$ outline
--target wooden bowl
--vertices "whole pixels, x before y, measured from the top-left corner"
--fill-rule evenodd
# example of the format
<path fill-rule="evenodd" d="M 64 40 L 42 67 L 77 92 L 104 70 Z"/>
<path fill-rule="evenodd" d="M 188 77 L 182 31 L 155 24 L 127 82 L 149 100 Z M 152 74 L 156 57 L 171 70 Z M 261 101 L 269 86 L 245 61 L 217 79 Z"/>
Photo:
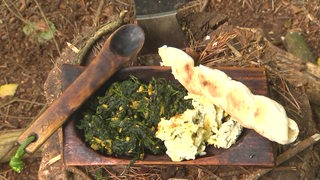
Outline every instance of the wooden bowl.
<path fill-rule="evenodd" d="M 167 165 L 173 165 L 177 164 L 190 165 L 249 165 L 270 166 L 274 166 L 274 157 L 272 143 L 252 130 L 244 129 L 237 142 L 228 149 L 219 149 L 209 145 L 206 149 L 207 155 L 198 157 L 194 160 L 183 161 L 179 162 L 174 162 L 166 155 L 151 155 L 147 154 L 143 160 L 137 160 L 134 164 Z M 118 158 L 102 155 L 88 147 L 77 132 L 75 126 L 77 119 L 77 113 L 75 113 L 63 127 L 64 140 L 62 153 L 64 162 L 67 165 L 73 166 L 94 165 L 126 165 L 130 163 L 130 159 L 122 158 Z M 267 93 L 266 79 L 264 69 L 260 68 L 246 68 L 224 67 L 217 67 L 234 79 L 240 81 L 249 87 L 254 94 L 266 95 Z M 175 80 L 171 73 L 171 69 L 167 67 L 153 66 L 138 66 L 125 68 L 116 73 L 106 84 L 107 85 L 113 82 L 128 79 L 129 75 L 133 75 L 142 80 L 149 81 L 152 77 L 159 78 L 166 78 L 173 81 Z M 62 81 L 64 89 L 81 73 L 84 67 L 71 65 L 64 65 L 62 69 Z M 106 89 L 103 86 L 101 90 Z"/>

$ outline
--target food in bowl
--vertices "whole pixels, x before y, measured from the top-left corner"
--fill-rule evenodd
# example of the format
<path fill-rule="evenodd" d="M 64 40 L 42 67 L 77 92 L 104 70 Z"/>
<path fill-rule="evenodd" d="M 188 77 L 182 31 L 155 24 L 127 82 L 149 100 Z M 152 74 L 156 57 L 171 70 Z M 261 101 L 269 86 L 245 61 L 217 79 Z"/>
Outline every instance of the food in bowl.
<path fill-rule="evenodd" d="M 84 139 L 91 148 L 103 154 L 118 157 L 130 157 L 135 160 L 144 158 L 145 153 L 154 154 L 163 154 L 165 151 L 172 161 L 178 161 L 194 159 L 198 155 L 204 155 L 206 146 L 213 145 L 218 148 L 228 148 L 235 143 L 242 130 L 241 126 L 221 109 L 215 106 L 204 97 L 188 93 L 181 84 L 167 80 L 163 78 L 154 78 L 149 82 L 143 82 L 132 75 L 129 80 L 112 83 L 107 89 L 104 96 L 93 97 L 85 106 L 82 118 L 77 127 L 84 132 Z"/>
<path fill-rule="evenodd" d="M 145 153 L 158 154 L 162 154 L 166 151 L 163 142 L 155 136 L 160 118 L 168 118 L 181 113 L 192 106 L 191 100 L 183 99 L 188 92 L 178 83 L 170 81 L 163 78 L 154 78 L 148 82 L 143 82 L 132 76 L 128 80 L 112 83 L 103 96 L 94 97 L 89 100 L 85 106 L 82 118 L 77 126 L 83 132 L 86 143 L 93 149 L 103 154 L 110 155 L 117 157 L 121 157 L 126 156 L 135 159 L 143 159 Z"/>

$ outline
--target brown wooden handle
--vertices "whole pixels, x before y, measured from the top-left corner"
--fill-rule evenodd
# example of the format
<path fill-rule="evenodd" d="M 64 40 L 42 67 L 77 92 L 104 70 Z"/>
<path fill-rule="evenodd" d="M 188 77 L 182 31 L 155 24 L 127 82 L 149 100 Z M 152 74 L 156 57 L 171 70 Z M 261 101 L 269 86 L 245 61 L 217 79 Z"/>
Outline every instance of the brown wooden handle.
<path fill-rule="evenodd" d="M 26 148 L 26 152 L 32 153 L 36 151 L 67 119 L 74 112 L 106 81 L 128 61 L 139 52 L 144 42 L 144 34 L 141 28 L 135 25 L 123 25 L 108 38 L 97 57 L 92 61 L 80 75 L 61 95 L 58 99 L 54 101 L 52 105 L 31 124 L 22 135 L 18 138 L 18 142 L 21 144 L 31 135 L 36 135 L 37 139 Z"/>

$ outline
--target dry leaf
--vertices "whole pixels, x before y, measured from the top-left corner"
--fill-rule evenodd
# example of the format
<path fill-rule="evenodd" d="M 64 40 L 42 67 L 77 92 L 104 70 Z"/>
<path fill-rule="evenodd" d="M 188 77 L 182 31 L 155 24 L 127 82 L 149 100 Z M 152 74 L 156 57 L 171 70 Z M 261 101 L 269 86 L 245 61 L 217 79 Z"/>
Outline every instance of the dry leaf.
<path fill-rule="evenodd" d="M 6 96 L 13 96 L 15 93 L 18 86 L 18 84 L 6 84 L 1 86 L 0 87 L 0 98 L 2 98 Z"/>

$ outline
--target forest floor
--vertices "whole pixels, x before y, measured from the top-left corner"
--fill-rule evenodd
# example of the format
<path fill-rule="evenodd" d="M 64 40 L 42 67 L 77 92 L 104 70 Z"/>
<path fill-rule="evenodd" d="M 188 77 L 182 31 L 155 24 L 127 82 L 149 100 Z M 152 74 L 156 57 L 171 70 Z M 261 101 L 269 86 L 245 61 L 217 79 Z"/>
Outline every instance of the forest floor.
<path fill-rule="evenodd" d="M 35 0 L 16 0 L 12 1 L 2 0 L 0 4 L 0 34 L 1 38 L 0 49 L 0 85 L 11 83 L 18 84 L 18 89 L 13 97 L 0 98 L 0 131 L 26 128 L 47 106 L 46 99 L 43 86 L 51 69 L 55 66 L 56 60 L 61 54 L 62 50 L 67 47 L 67 42 L 71 43 L 75 41 L 76 37 L 91 33 L 106 23 L 115 20 L 123 10 L 133 11 L 133 2 L 129 0 L 86 1 L 82 0 L 71 1 L 67 0 L 52 1 L 48 0 L 41 1 Z M 204 11 L 217 13 L 226 16 L 226 22 L 230 25 L 251 28 L 261 28 L 266 38 L 279 48 L 284 49 L 281 37 L 285 36 L 288 31 L 300 31 L 316 58 L 320 57 L 320 2 L 316 0 L 282 0 L 278 1 L 270 0 L 257 1 L 249 0 L 228 1 L 214 0 L 208 1 L 207 5 L 203 7 L 205 0 L 196 0 L 188 2 L 200 8 L 205 7 Z M 0 165 L 0 179 L 37 179 L 41 158 L 28 158 L 26 162 L 26 169 L 20 174 L 14 173 L 6 163 Z M 53 31 L 53 36 L 47 33 L 50 29 L 48 23 Z M 179 173 L 173 173 L 177 178 L 182 169 L 176 169 Z"/>

